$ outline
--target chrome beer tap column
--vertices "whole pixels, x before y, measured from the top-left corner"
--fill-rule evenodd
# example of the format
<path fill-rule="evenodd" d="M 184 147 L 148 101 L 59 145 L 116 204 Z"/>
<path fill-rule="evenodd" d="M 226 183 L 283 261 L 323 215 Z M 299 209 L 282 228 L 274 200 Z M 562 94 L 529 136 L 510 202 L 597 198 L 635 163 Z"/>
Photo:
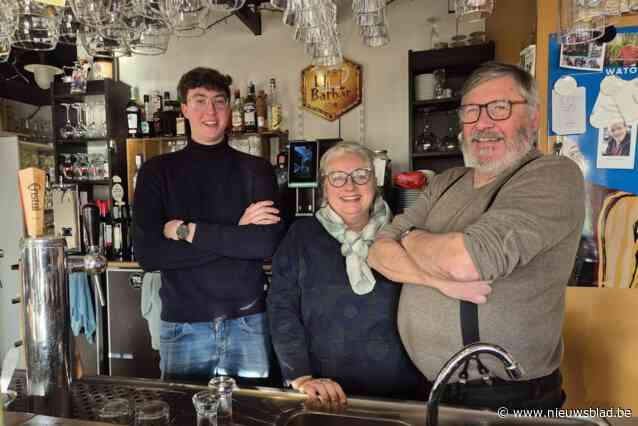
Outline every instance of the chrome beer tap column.
<path fill-rule="evenodd" d="M 89 254 L 80 258 L 68 259 L 65 253 L 66 242 L 63 237 L 55 237 L 43 236 L 43 171 L 36 169 L 20 170 L 21 201 L 23 206 L 28 238 L 21 239 L 20 250 L 21 295 L 21 318 L 23 325 L 23 344 L 26 368 L 26 386 L 27 394 L 33 396 L 46 397 L 61 393 L 68 393 L 71 380 L 70 310 L 69 305 L 68 273 L 72 271 L 85 271 L 90 274 L 95 285 L 96 297 L 103 304 L 103 299 L 98 275 L 106 269 L 106 260 L 97 249 L 97 207 L 89 206 L 85 211 L 85 232 Z"/>

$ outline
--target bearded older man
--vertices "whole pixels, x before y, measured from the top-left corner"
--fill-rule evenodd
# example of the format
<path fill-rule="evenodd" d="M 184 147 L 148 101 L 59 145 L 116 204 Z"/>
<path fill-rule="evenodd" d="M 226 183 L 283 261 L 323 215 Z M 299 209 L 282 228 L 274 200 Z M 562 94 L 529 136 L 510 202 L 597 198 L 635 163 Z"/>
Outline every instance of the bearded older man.
<path fill-rule="evenodd" d="M 559 366 L 563 350 L 561 334 L 565 303 L 565 288 L 571 274 L 584 218 L 584 181 L 578 166 L 568 158 L 542 155 L 535 147 L 539 116 L 537 89 L 533 77 L 516 66 L 489 62 L 474 72 L 465 83 L 459 115 L 462 126 L 463 151 L 468 167 L 451 169 L 434 177 L 418 201 L 379 232 L 369 252 L 368 263 L 393 281 L 404 283 L 399 305 L 398 327 L 407 352 L 421 372 L 432 379 L 450 356 L 467 344 L 479 341 L 494 343 L 506 348 L 522 366 L 525 374 L 520 381 L 509 381 L 502 365 L 494 359 L 482 355 L 467 362 L 445 389 L 443 403 L 494 409 L 501 407 L 550 409 L 560 407 L 564 401 Z"/>

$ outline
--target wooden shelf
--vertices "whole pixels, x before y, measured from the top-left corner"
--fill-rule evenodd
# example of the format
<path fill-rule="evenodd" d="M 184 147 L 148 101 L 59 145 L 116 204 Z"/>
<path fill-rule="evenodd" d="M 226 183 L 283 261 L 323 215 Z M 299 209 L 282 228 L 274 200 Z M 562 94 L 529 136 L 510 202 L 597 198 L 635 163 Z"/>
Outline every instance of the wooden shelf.
<path fill-rule="evenodd" d="M 59 138 L 55 140 L 55 143 L 59 145 L 84 144 L 94 142 L 102 142 L 107 143 L 110 138 L 108 135 L 104 137 L 96 138 L 90 138 L 68 139 L 63 139 Z"/>
<path fill-rule="evenodd" d="M 414 158 L 424 158 L 449 157 L 462 156 L 462 152 L 459 150 L 455 150 L 453 151 L 441 151 L 423 152 L 413 153 L 412 156 Z"/>
<path fill-rule="evenodd" d="M 74 184 L 79 186 L 98 185 L 110 185 L 110 179 L 92 180 L 84 180 L 64 179 L 63 177 L 63 183 L 66 184 Z"/>
<path fill-rule="evenodd" d="M 254 136 L 267 137 L 273 137 L 284 136 L 288 134 L 288 132 L 286 131 L 266 131 L 264 132 L 252 132 L 236 134 L 229 134 L 229 138 L 242 138 Z"/>

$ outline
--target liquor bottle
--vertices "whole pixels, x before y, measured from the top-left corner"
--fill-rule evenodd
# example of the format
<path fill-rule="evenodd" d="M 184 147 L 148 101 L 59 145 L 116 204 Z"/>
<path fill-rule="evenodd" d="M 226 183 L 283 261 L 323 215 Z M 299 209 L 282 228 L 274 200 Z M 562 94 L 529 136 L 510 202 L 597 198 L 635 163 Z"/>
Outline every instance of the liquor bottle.
<path fill-rule="evenodd" d="M 112 258 L 113 252 L 113 221 L 109 211 L 109 206 L 108 201 L 104 201 L 101 205 L 102 206 L 101 219 L 100 234 L 100 238 L 102 242 L 103 253 L 108 259 Z"/>
<path fill-rule="evenodd" d="M 271 78 L 269 86 L 268 105 L 268 110 L 269 130 L 274 131 L 280 131 L 282 127 L 282 109 L 277 96 L 276 86 L 276 82 L 274 78 Z"/>
<path fill-rule="evenodd" d="M 257 132 L 256 102 L 255 95 L 255 87 L 253 82 L 250 82 L 248 86 L 248 93 L 243 103 L 244 119 L 244 128 L 246 132 Z"/>
<path fill-rule="evenodd" d="M 135 163 L 136 169 L 132 179 L 133 193 L 134 193 L 136 186 L 138 174 L 140 169 L 143 162 L 143 157 L 140 153 L 135 156 Z"/>
<path fill-rule="evenodd" d="M 122 248 L 123 246 L 121 259 L 126 261 L 130 260 L 130 253 L 132 244 L 131 233 L 130 231 L 131 227 L 131 223 L 130 219 L 129 210 L 126 204 L 122 204 L 120 207 L 120 212 L 122 228 L 122 242 L 123 240 Z"/>
<path fill-rule="evenodd" d="M 121 209 L 121 205 L 117 205 L 112 208 L 113 220 L 113 242 L 112 259 L 122 261 L 125 259 L 125 241 L 124 224 L 122 218 Z"/>
<path fill-rule="evenodd" d="M 171 103 L 170 96 L 170 92 L 166 91 L 164 92 L 163 103 L 163 110 L 166 111 L 171 111 L 173 108 L 172 101 Z"/>
<path fill-rule="evenodd" d="M 133 88 L 131 98 L 127 104 L 126 109 L 127 118 L 128 124 L 128 136 L 131 138 L 136 138 L 141 137 L 142 133 L 141 128 L 141 109 L 137 102 L 137 88 Z"/>
<path fill-rule="evenodd" d="M 161 117 L 162 107 L 162 97 L 159 92 L 156 90 L 152 92 L 151 99 L 151 107 L 153 110 L 152 121 L 153 119 L 153 129 L 155 136 L 162 136 L 163 134 Z"/>
<path fill-rule="evenodd" d="M 241 98 L 239 89 L 235 89 L 234 94 L 234 100 L 232 105 L 231 114 L 232 118 L 231 122 L 232 128 L 232 132 L 235 134 L 240 134 L 244 132 L 243 106 L 243 103 Z"/>
<path fill-rule="evenodd" d="M 143 98 L 144 102 L 143 107 L 141 114 L 141 129 L 142 137 L 150 137 L 150 128 L 148 119 L 148 115 L 150 110 L 150 99 L 149 95 L 144 95 Z"/>
<path fill-rule="evenodd" d="M 128 231 L 129 249 L 129 260 L 135 263 L 136 259 L 133 241 L 134 241 L 134 230 L 133 223 L 134 207 L 131 205 L 129 208 L 128 227 L 129 233 Z"/>
<path fill-rule="evenodd" d="M 185 134 L 185 119 L 183 116 L 182 112 L 180 111 L 178 116 L 176 119 L 176 136 L 184 136 Z"/>
<path fill-rule="evenodd" d="M 256 104 L 257 126 L 259 132 L 268 131 L 267 120 L 267 111 L 266 96 L 264 90 L 259 90 L 258 95 L 256 99 Z"/>

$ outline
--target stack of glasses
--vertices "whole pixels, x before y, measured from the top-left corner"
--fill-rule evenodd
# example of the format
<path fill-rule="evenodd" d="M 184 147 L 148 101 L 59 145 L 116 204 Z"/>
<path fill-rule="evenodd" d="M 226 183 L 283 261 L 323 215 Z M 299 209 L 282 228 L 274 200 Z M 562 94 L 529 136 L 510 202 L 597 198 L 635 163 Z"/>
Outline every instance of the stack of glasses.
<path fill-rule="evenodd" d="M 352 5 L 354 20 L 358 24 L 364 45 L 371 47 L 379 47 L 387 45 L 390 41 L 386 18 L 386 6 L 387 0 L 353 0 Z"/>
<path fill-rule="evenodd" d="M 0 0 L 0 63 L 9 59 L 11 47 L 39 51 L 54 50 L 58 43 L 75 45 L 79 41 L 90 56 L 113 58 L 132 54 L 157 55 L 166 52 L 171 35 L 182 37 L 202 36 L 219 19 L 212 14 L 216 12 L 230 13 L 241 8 L 246 0 L 70 0 L 64 8 L 32 0 Z"/>

